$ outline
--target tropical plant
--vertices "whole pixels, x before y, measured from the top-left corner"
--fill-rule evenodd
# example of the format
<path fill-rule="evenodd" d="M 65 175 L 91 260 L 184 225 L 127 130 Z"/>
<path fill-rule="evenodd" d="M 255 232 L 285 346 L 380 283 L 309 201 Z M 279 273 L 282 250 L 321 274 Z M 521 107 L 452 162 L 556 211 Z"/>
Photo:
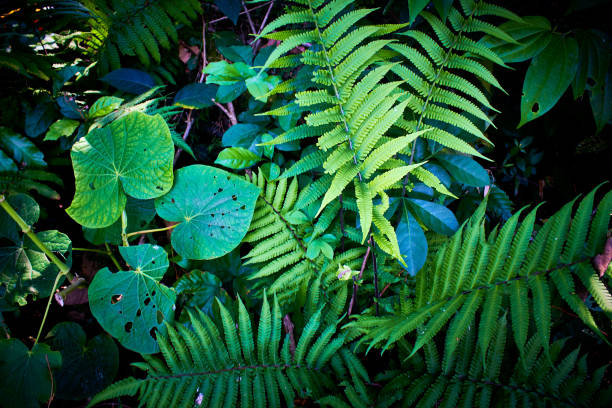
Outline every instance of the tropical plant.
<path fill-rule="evenodd" d="M 571 82 L 575 98 L 589 92 L 599 139 L 605 133 L 611 94 L 606 91 L 609 55 L 604 33 L 590 28 L 564 32 L 542 16 L 519 17 L 530 5 L 512 5 L 513 10 L 477 0 L 387 2 L 377 9 L 370 0 L 215 1 L 71 0 L 26 4 L 0 13 L 0 25 L 14 31 L 0 37 L 0 66 L 7 95 L 0 102 L 0 252 L 0 406 L 35 408 L 43 403 L 94 407 L 112 403 L 157 407 L 322 405 L 338 407 L 443 406 L 608 406 L 612 400 L 605 362 L 610 359 L 612 252 L 612 194 L 597 160 L 566 165 L 586 177 L 544 205 L 504 191 L 507 182 L 525 182 L 537 172 L 540 186 L 552 186 L 548 150 L 536 132 L 509 129 L 507 115 L 522 111 L 521 125 L 551 110 Z M 520 109 L 507 102 L 519 93 L 506 64 L 529 60 Z M 554 213 L 561 196 L 577 197 Z M 544 71 L 560 75 L 542 80 Z M 502 167 L 488 163 L 501 157 Z"/>

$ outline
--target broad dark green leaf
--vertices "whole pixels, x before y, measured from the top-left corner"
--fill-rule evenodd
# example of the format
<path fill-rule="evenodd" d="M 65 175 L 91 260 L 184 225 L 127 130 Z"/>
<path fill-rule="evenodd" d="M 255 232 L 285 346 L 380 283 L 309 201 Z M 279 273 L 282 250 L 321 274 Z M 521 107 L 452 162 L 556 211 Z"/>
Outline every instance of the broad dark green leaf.
<path fill-rule="evenodd" d="M 166 287 L 160 282 L 169 265 L 168 257 L 164 249 L 156 245 L 143 244 L 136 246 L 118 248 L 131 270 L 113 273 L 107 268 L 98 271 L 88 289 L 89 304 L 93 315 L 104 329 L 114 337 L 126 348 L 145 354 L 154 353 L 159 350 L 156 340 L 156 330 L 165 331 L 164 321 L 172 321 L 176 295 L 173 289 Z"/>
<path fill-rule="evenodd" d="M 0 340 L 0 380 L 0 404 L 5 408 L 39 408 L 41 403 L 47 403 L 53 392 L 54 385 L 52 375 L 57 372 L 62 364 L 61 354 L 55 351 L 51 351 L 47 345 L 39 343 L 30 350 L 19 340 L 15 338 Z"/>
<path fill-rule="evenodd" d="M 478 187 L 483 187 L 490 184 L 490 178 L 486 170 L 478 163 L 470 157 L 456 154 L 440 154 L 435 157 L 445 169 L 459 182 L 469 186 Z"/>
<path fill-rule="evenodd" d="M 405 264 L 401 266 L 413 277 L 421 269 L 425 262 L 427 257 L 428 247 L 427 240 L 423 231 L 417 221 L 408 209 L 406 204 L 402 203 L 402 213 L 400 221 L 396 229 L 396 233 L 401 254 Z"/>
<path fill-rule="evenodd" d="M 526 74 L 523 86 L 523 95 L 521 101 L 521 120 L 518 127 L 544 114 L 554 106 L 567 89 L 576 73 L 578 62 L 578 45 L 574 38 L 555 35 L 546 48 L 532 60 Z"/>
<path fill-rule="evenodd" d="M 60 119 L 51 125 L 45 136 L 44 141 L 54 141 L 64 136 L 66 137 L 71 136 L 80 124 L 80 122 L 75 120 L 69 119 Z"/>
<path fill-rule="evenodd" d="M 552 32 L 551 24 L 546 18 L 539 16 L 524 16 L 522 22 L 512 21 L 501 24 L 499 27 L 519 43 L 510 43 L 500 38 L 489 36 L 485 36 L 480 42 L 487 46 L 499 56 L 505 63 L 525 61 L 532 58 L 540 53 L 549 43 L 553 37 Z"/>
<path fill-rule="evenodd" d="M 178 91 L 174 99 L 174 104 L 189 109 L 199 109 L 208 107 L 214 105 L 213 99 L 214 99 L 217 92 L 217 86 L 209 84 L 193 83 L 184 87 Z"/>
<path fill-rule="evenodd" d="M 222 55 L 229 60 L 233 62 L 243 62 L 250 65 L 253 61 L 253 48 L 247 45 L 217 45 L 217 48 Z"/>
<path fill-rule="evenodd" d="M 153 200 L 139 200 L 128 196 L 125 209 L 128 221 L 126 231 L 128 233 L 142 230 L 146 228 L 148 224 L 152 221 L 155 215 L 155 208 Z M 108 227 L 95 229 L 83 227 L 84 237 L 90 242 L 95 245 L 100 245 L 106 243 L 117 245 L 122 244 L 121 229 L 121 218 Z M 133 240 L 140 237 L 134 236 L 129 238 Z"/>
<path fill-rule="evenodd" d="M 91 228 L 103 228 L 111 225 L 119 218 L 125 207 L 127 195 L 140 199 L 149 199 L 158 197 L 166 193 L 172 186 L 173 175 L 172 171 L 174 148 L 168 127 L 160 115 L 151 116 L 138 112 L 133 112 L 104 127 L 92 130 L 86 137 L 80 140 L 73 146 L 71 154 L 75 175 L 76 191 L 72 204 L 67 210 L 68 214 L 83 226 Z"/>
<path fill-rule="evenodd" d="M 219 86 L 215 98 L 215 100 L 220 103 L 228 103 L 234 100 L 244 93 L 247 90 L 245 82 L 241 81 L 242 82 L 236 82 L 230 85 L 225 85 Z"/>
<path fill-rule="evenodd" d="M 574 79 L 572 83 L 573 94 L 575 99 L 583 95 L 585 89 L 592 90 L 604 83 L 608 70 L 610 61 L 609 48 L 606 42 L 606 35 L 600 31 L 594 30 L 580 30 L 576 32 L 576 37 L 579 47 L 579 59 L 577 71 Z"/>
<path fill-rule="evenodd" d="M 606 124 L 612 120 L 612 78 L 611 71 L 608 71 L 604 83 L 598 84 L 592 89 L 590 99 L 591 106 L 597 129 L 597 132 L 600 132 Z"/>
<path fill-rule="evenodd" d="M 443 22 L 444 21 L 445 21 L 449 13 L 452 6 L 453 0 L 432 0 L 435 8 Z"/>
<path fill-rule="evenodd" d="M 25 125 L 25 132 L 28 137 L 34 138 L 44 133 L 53 122 L 56 116 L 56 111 L 52 103 L 48 102 L 44 102 L 36 105 L 33 109 L 26 112 Z"/>
<path fill-rule="evenodd" d="M 155 86 L 155 82 L 152 76 L 143 71 L 129 68 L 120 68 L 109 73 L 99 79 L 122 91 L 138 95 L 146 92 Z"/>
<path fill-rule="evenodd" d="M 31 296 L 35 298 L 47 298 L 51 293 L 55 279 L 59 271 L 58 267 L 49 260 L 47 256 L 33 243 L 29 237 L 25 236 L 22 241 L 5 247 L 0 247 L 0 281 L 4 294 L 0 294 L 8 303 L 13 304 L 25 305 L 27 296 Z M 55 230 L 49 230 L 36 233 L 37 238 L 62 261 L 70 267 L 72 246 L 70 239 L 64 234 Z M 64 281 L 60 279 L 60 284 Z"/>
<path fill-rule="evenodd" d="M 228 296 L 223 288 L 221 280 L 216 276 L 209 272 L 197 270 L 193 270 L 187 274 L 182 276 L 174 285 L 177 295 L 183 297 L 185 302 L 183 306 L 200 310 L 212 317 L 213 315 L 213 307 L 216 297 L 225 302 Z"/>
<path fill-rule="evenodd" d="M 4 150 L 7 155 L 12 157 L 18 164 L 29 166 L 46 166 L 43 153 L 28 139 L 20 135 L 5 127 L 0 127 L 0 147 Z"/>
<path fill-rule="evenodd" d="M 410 198 L 410 199 L 405 200 L 413 214 L 417 216 L 427 227 L 438 233 L 446 235 L 452 235 L 458 228 L 458 223 L 452 211 L 440 204 L 423 200 Z"/>
<path fill-rule="evenodd" d="M 119 362 L 119 353 L 116 345 L 112 338 L 105 334 L 98 335 L 87 341 L 86 333 L 79 324 L 72 322 L 61 322 L 54 326 L 46 337 L 46 341 L 52 349 L 61 352 L 62 366 L 55 376 L 56 384 L 56 396 L 61 399 L 72 400 L 78 400 L 90 397 L 111 384 L 118 370 Z"/>
<path fill-rule="evenodd" d="M 40 208 L 34 199 L 25 194 L 14 194 L 5 198 L 11 206 L 21 217 L 28 225 L 32 226 L 38 221 L 40 213 Z M 19 243 L 22 239 L 19 226 L 15 222 L 4 210 L 0 210 L 0 238 L 6 238 L 10 240 L 14 243 Z"/>
<path fill-rule="evenodd" d="M 0 172 L 17 172 L 18 168 L 16 164 L 13 159 L 8 156 L 1 150 L 0 151 Z"/>
<path fill-rule="evenodd" d="M 222 145 L 226 147 L 242 147 L 248 149 L 252 144 L 257 135 L 261 133 L 262 129 L 259 125 L 239 123 L 232 126 L 223 134 L 222 141 Z"/>
<path fill-rule="evenodd" d="M 229 147 L 231 148 L 226 148 L 220 152 L 215 162 L 215 163 L 231 169 L 239 170 L 250 167 L 258 163 L 262 158 L 251 151 L 241 147 Z"/>
<path fill-rule="evenodd" d="M 181 223 L 172 231 L 171 239 L 173 248 L 184 258 L 193 259 L 210 259 L 222 256 L 236 247 L 245 235 L 249 226 L 260 189 L 250 183 L 227 172 L 216 168 L 202 165 L 193 165 L 177 170 L 174 186 L 168 194 L 156 200 L 156 208 L 159 216 L 168 221 Z"/>
<path fill-rule="evenodd" d="M 410 21 L 408 21 L 412 24 L 421 11 L 429 4 L 429 0 L 408 0 L 408 6 Z"/>
<path fill-rule="evenodd" d="M 241 7 L 241 0 L 214 0 L 215 4 L 219 9 L 222 12 L 232 21 L 234 25 L 237 23 L 238 17 L 240 13 Z"/>

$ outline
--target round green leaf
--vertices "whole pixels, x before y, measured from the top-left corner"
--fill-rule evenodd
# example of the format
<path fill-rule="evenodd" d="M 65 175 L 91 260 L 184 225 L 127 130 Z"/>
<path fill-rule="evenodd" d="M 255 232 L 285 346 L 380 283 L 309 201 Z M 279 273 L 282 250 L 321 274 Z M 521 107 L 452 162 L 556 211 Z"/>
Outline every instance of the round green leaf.
<path fill-rule="evenodd" d="M 79 324 L 72 322 L 61 322 L 54 327 L 47 336 L 47 342 L 52 349 L 61 352 L 63 366 L 56 376 L 56 394 L 59 399 L 78 400 L 92 396 L 111 384 L 118 370 L 119 362 L 119 355 L 117 347 L 112 338 L 105 334 L 100 334 L 87 341 L 87 336 Z"/>
<path fill-rule="evenodd" d="M 445 169 L 459 182 L 466 185 L 476 187 L 482 187 L 491 183 L 488 173 L 483 167 L 470 157 L 456 154 L 440 154 L 435 157 Z"/>
<path fill-rule="evenodd" d="M 193 165 L 177 170 L 176 181 L 171 191 L 166 195 L 156 200 L 157 215 L 168 221 L 181 223 L 173 230 L 171 239 L 173 248 L 183 257 L 190 259 L 210 259 L 222 256 L 235 248 L 246 234 L 252 217 L 259 192 L 259 188 L 248 182 L 220 169 L 202 165 Z"/>
<path fill-rule="evenodd" d="M 39 343 L 30 350 L 18 339 L 13 338 L 0 340 L 0 380 L 0 405 L 6 408 L 39 408 L 41 403 L 46 403 L 50 398 L 53 386 L 52 372 L 58 370 L 63 363 L 59 352 L 51 351 L 47 345 Z"/>
<path fill-rule="evenodd" d="M 403 206 L 402 216 L 396 229 L 396 233 L 401 254 L 405 264 L 401 266 L 413 277 L 424 265 L 427 257 L 428 247 L 427 240 L 421 227 L 404 203 Z"/>
<path fill-rule="evenodd" d="M 578 47 L 577 42 L 574 38 L 555 35 L 545 49 L 533 59 L 527 71 L 523 86 L 523 95 L 521 101 L 521 120 L 518 127 L 544 114 L 554 106 L 566 90 L 576 74 L 578 63 Z"/>
<path fill-rule="evenodd" d="M 95 129 L 73 146 L 71 154 L 75 176 L 76 191 L 74 199 L 67 211 L 70 216 L 83 226 L 91 228 L 102 228 L 113 224 L 120 216 L 126 205 L 126 194 L 139 199 L 149 199 L 158 197 L 166 193 L 172 186 L 173 176 L 172 171 L 174 147 L 168 126 L 160 115 L 151 116 L 138 112 L 133 112 L 100 129 Z"/>
<path fill-rule="evenodd" d="M 429 228 L 441 234 L 448 235 L 452 235 L 458 228 L 458 223 L 454 213 L 444 206 L 436 203 L 418 199 L 412 199 L 412 198 L 405 201 L 409 206 L 413 213 L 415 215 Z"/>
<path fill-rule="evenodd" d="M 172 321 L 176 296 L 175 291 L 159 283 L 170 264 L 164 249 L 156 245 L 143 244 L 131 247 L 119 247 L 119 251 L 131 270 L 113 273 L 107 268 L 98 271 L 88 289 L 89 302 L 92 313 L 104 329 L 119 341 L 124 347 L 142 353 L 154 353 L 159 350 L 156 340 L 155 330 L 165 331 L 164 321 Z"/>

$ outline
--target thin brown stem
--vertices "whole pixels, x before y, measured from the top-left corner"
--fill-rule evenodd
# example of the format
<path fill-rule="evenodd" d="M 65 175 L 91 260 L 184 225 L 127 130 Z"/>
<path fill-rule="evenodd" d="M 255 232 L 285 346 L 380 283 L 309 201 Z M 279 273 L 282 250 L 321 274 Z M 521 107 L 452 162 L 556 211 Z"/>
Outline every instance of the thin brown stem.
<path fill-rule="evenodd" d="M 371 247 L 369 246 L 368 246 L 362 262 L 362 265 L 357 279 L 353 276 L 353 291 L 348 310 L 348 316 L 350 316 L 356 300 L 357 291 L 358 287 L 357 280 L 362 280 L 362 276 L 366 266 L 369 255 L 371 251 Z"/>
<path fill-rule="evenodd" d="M 274 4 L 274 0 L 272 0 L 268 8 L 260 26 L 259 31 L 255 34 L 259 35 L 262 31 L 266 24 L 273 6 Z M 261 40 L 262 39 L 258 38 L 253 41 L 254 45 L 253 50 L 254 50 L 254 54 L 256 54 L 261 44 Z"/>
<path fill-rule="evenodd" d="M 375 300 L 376 316 L 379 316 L 379 305 L 378 300 L 379 296 L 378 283 L 378 278 L 377 263 L 375 253 L 375 243 L 371 236 L 370 238 L 370 242 L 372 249 L 372 257 L 374 276 L 374 280 Z"/>

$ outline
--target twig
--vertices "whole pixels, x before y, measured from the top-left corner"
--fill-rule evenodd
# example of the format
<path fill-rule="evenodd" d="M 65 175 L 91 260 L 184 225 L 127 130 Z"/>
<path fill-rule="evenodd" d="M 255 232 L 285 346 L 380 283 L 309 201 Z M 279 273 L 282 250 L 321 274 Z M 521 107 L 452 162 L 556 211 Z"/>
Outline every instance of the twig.
<path fill-rule="evenodd" d="M 224 107 L 221 103 L 217 102 L 213 97 L 212 101 L 216 104 L 215 105 L 219 107 L 224 114 L 229 118 L 230 122 L 234 125 L 238 123 L 234 112 L 233 111 L 233 106 L 232 102 L 228 103 L 228 108 Z M 231 105 L 231 112 L 229 109 Z"/>
<path fill-rule="evenodd" d="M 361 279 L 367 263 L 367 260 L 371 251 L 371 247 L 369 246 L 368 246 L 365 254 L 364 257 L 358 278 L 353 277 L 353 291 L 348 310 L 348 316 L 350 316 L 352 312 L 353 306 L 354 306 L 358 288 L 357 281 Z"/>
<path fill-rule="evenodd" d="M 215 23 L 229 19 L 227 16 L 226 16 L 213 20 L 210 21 L 209 24 L 215 24 Z M 264 3 L 260 5 L 259 5 L 248 10 L 250 12 L 266 6 L 270 3 Z M 245 14 L 247 12 L 245 11 L 241 12 L 240 11 L 239 15 Z"/>
<path fill-rule="evenodd" d="M 201 50 L 202 66 L 196 83 L 203 83 L 205 76 L 204 70 L 208 63 L 207 59 L 206 44 L 206 22 L 202 16 L 202 52 Z M 193 110 L 189 110 L 187 118 L 187 125 L 182 138 L 186 141 L 188 137 L 194 122 L 195 118 L 192 117 Z M 173 163 L 176 164 L 183 150 L 179 148 L 175 154 Z"/>
<path fill-rule="evenodd" d="M 254 35 L 258 34 L 254 24 L 249 11 L 247 8 L 245 3 L 244 0 L 242 0 L 242 4 L 246 14 L 249 25 Z M 253 49 L 255 48 L 253 44 Z"/>
<path fill-rule="evenodd" d="M 379 296 L 378 285 L 378 278 L 377 263 L 375 253 L 375 243 L 371 236 L 370 238 L 370 242 L 372 249 L 372 258 L 374 274 L 374 282 L 375 298 L 376 316 L 379 316 L 379 305 L 378 300 Z"/>
<path fill-rule="evenodd" d="M 268 9 L 260 26 L 259 31 L 255 34 L 259 35 L 262 31 L 266 24 L 272 8 L 274 4 L 274 0 L 272 0 Z M 254 42 L 254 48 L 253 46 L 254 54 L 255 54 L 259 48 L 259 47 L 261 43 L 261 39 L 260 38 L 256 38 L 252 43 Z"/>

